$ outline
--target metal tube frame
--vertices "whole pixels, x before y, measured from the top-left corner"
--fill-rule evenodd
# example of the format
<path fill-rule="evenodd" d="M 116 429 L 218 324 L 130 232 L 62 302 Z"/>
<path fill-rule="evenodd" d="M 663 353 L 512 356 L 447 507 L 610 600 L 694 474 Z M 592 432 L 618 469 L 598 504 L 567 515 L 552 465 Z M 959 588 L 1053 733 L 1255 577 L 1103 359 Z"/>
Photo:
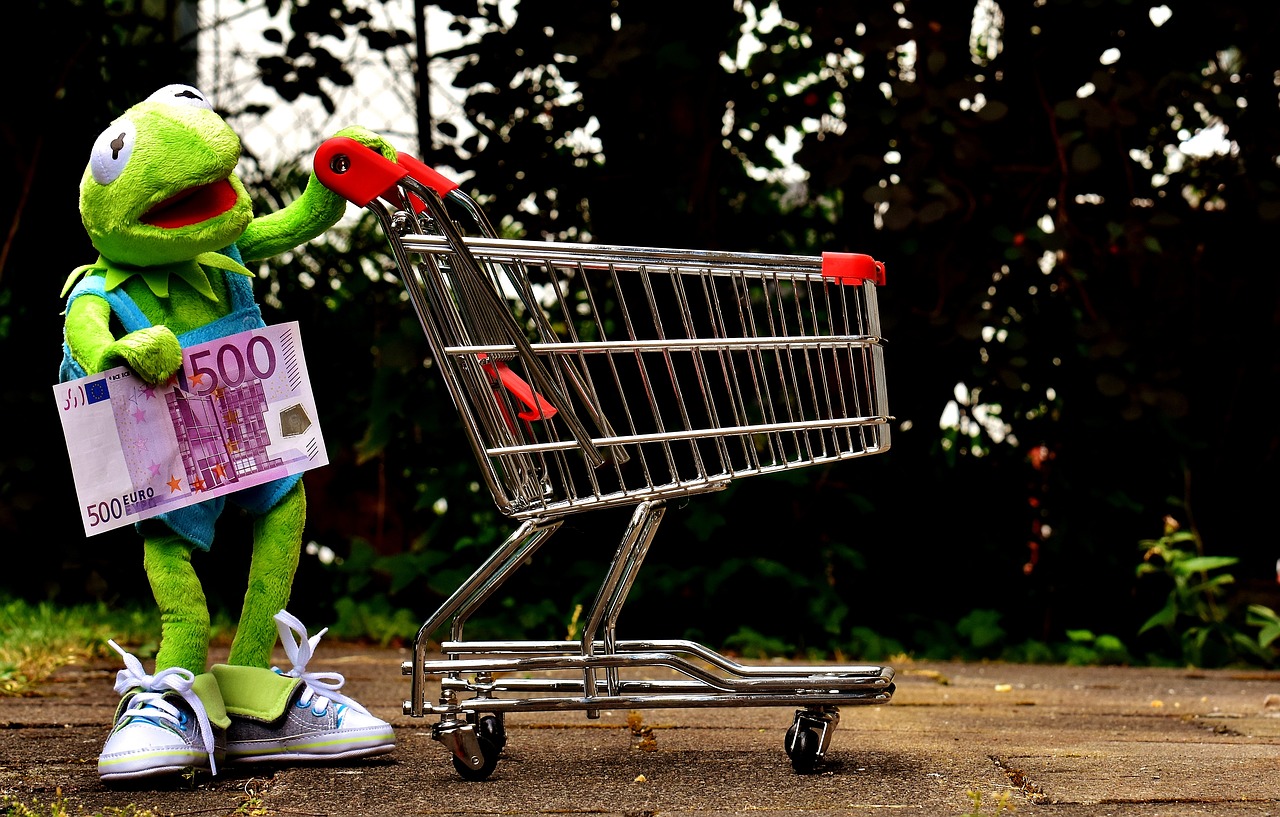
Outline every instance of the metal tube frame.
<path fill-rule="evenodd" d="M 477 365 L 439 366 L 499 509 L 522 522 L 417 630 L 412 658 L 400 668 L 411 677 L 410 698 L 402 704 L 406 716 L 440 716 L 432 735 L 472 769 L 483 763 L 474 731 L 478 713 L 576 710 L 595 718 L 605 709 L 765 706 L 798 706 L 795 724 L 819 732 L 818 759 L 825 753 L 842 704 L 882 704 L 894 694 L 894 669 L 875 665 L 754 666 L 737 663 L 703 645 L 685 640 L 619 640 L 616 623 L 672 497 L 726 488 L 730 477 L 700 470 L 701 477 L 629 494 L 587 497 L 553 514 L 511 507 L 488 458 L 495 455 L 529 455 L 528 479 L 536 479 L 536 456 L 577 448 L 593 468 L 605 463 L 601 448 L 624 460 L 626 445 L 701 436 L 722 439 L 762 432 L 781 433 L 827 427 L 871 436 L 863 451 L 842 456 L 875 453 L 889 446 L 884 414 L 822 420 L 716 423 L 713 431 L 662 431 L 648 435 L 620 434 L 612 429 L 591 392 L 589 380 L 568 355 L 659 349 L 667 353 L 686 348 L 724 352 L 743 347 L 756 354 L 771 349 L 869 348 L 872 406 L 883 408 L 883 371 L 874 283 L 865 282 L 857 325 L 866 335 L 812 337 L 762 331 L 749 338 L 625 340 L 594 343 L 556 339 L 519 271 L 530 259 L 611 270 L 657 266 L 675 274 L 692 268 L 712 275 L 734 275 L 733 270 L 764 270 L 787 277 L 791 285 L 827 283 L 817 259 L 792 256 L 499 240 L 480 207 L 456 189 L 445 196 L 470 214 L 483 236 L 464 236 L 447 214 L 442 196 L 411 177 L 400 182 L 402 204 L 413 194 L 423 200 L 425 215 L 408 206 L 390 211 L 377 201 L 367 206 L 380 220 L 433 355 L 443 360 L 520 357 L 535 385 L 560 411 L 573 439 L 526 445 L 485 445 L 485 429 L 469 408 L 470 395 L 481 392 Z M 568 641 L 465 641 L 464 623 L 561 527 L 565 513 L 625 503 L 636 506 L 589 610 L 580 639 Z M 495 284 L 496 270 L 483 264 L 513 264 L 517 293 L 534 319 L 544 342 L 530 342 L 504 305 Z M 593 439 L 574 412 L 559 384 L 567 383 L 600 433 Z M 697 388 L 705 389 L 715 373 L 696 358 Z M 814 371 L 785 371 L 789 389 L 805 378 L 813 389 Z M 660 667 L 683 677 L 663 680 L 631 677 Z M 476 343 L 467 320 L 481 320 L 491 336 Z M 440 678 L 439 704 L 426 700 L 428 677 Z M 442 659 L 430 658 L 433 639 L 448 625 L 449 637 L 438 644 Z M 556 350 L 548 359 L 562 377 L 558 382 L 538 355 Z M 433 257 L 447 255 L 449 282 Z M 450 301 L 461 285 L 471 304 Z M 758 466 L 753 474 L 785 469 Z M 428 235 L 427 221 L 439 235 Z M 411 252 L 426 260 L 415 264 Z"/>

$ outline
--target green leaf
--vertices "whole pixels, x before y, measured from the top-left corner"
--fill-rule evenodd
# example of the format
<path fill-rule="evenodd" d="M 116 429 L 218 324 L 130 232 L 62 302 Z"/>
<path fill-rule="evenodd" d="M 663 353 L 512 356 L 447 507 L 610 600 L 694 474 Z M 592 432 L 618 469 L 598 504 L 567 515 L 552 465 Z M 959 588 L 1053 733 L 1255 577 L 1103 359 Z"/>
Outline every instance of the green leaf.
<path fill-rule="evenodd" d="M 1268 647 L 1280 637 L 1280 615 L 1269 607 L 1259 604 L 1252 604 L 1247 607 L 1246 621 L 1249 625 L 1260 628 L 1257 637 L 1258 644 L 1264 648 Z"/>
<path fill-rule="evenodd" d="M 1005 637 L 1005 631 L 999 624 L 1001 615 L 998 611 L 989 609 L 975 609 L 957 623 L 956 628 L 959 633 L 969 638 L 972 645 L 979 649 L 993 645 Z"/>
<path fill-rule="evenodd" d="M 1097 637 L 1095 641 L 1095 647 L 1100 651 L 1112 654 L 1118 654 L 1127 652 L 1124 644 L 1119 638 L 1113 635 L 1104 634 Z"/>
<path fill-rule="evenodd" d="M 1186 589 L 1187 594 L 1192 597 L 1198 596 L 1216 598 L 1222 595 L 1222 586 L 1235 583 L 1234 577 L 1228 574 L 1210 577 L 1204 581 L 1188 585 Z"/>
<path fill-rule="evenodd" d="M 1239 559 L 1235 557 L 1211 556 L 1189 558 L 1179 564 L 1188 572 L 1208 572 L 1237 564 Z"/>
<path fill-rule="evenodd" d="M 1172 628 L 1178 616 L 1178 609 L 1174 598 L 1170 597 L 1163 608 L 1155 614 L 1150 617 L 1140 628 L 1138 633 L 1142 634 L 1156 627 Z"/>
<path fill-rule="evenodd" d="M 1280 637 L 1280 622 L 1263 627 L 1259 632 L 1257 638 L 1259 645 L 1263 647 L 1268 647 Z"/>
<path fill-rule="evenodd" d="M 1259 643 L 1245 634 L 1240 632 L 1232 632 L 1230 638 L 1230 643 L 1236 647 L 1238 651 L 1256 660 L 1267 661 L 1270 657 L 1264 647 Z"/>
<path fill-rule="evenodd" d="M 1247 618 L 1250 624 L 1259 625 L 1267 623 L 1280 623 L 1280 614 L 1276 613 L 1272 608 L 1261 604 L 1250 604 L 1247 608 Z"/>

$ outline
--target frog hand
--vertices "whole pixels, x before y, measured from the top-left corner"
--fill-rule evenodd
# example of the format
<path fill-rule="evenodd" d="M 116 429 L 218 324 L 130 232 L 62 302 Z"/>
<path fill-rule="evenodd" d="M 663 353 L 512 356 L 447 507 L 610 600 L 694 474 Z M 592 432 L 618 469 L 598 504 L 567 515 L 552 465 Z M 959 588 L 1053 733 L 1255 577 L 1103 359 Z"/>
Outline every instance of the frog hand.
<path fill-rule="evenodd" d="M 325 187 L 312 172 L 301 196 L 280 210 L 254 219 L 236 243 L 245 261 L 261 260 L 289 250 L 315 238 L 336 224 L 347 211 L 348 203 L 346 199 Z M 380 135 L 356 125 L 339 130 L 335 135 L 349 137 L 378 151 L 392 162 L 396 159 L 397 153 Z"/>
<path fill-rule="evenodd" d="M 383 137 L 376 133 L 360 126 L 350 126 L 337 131 L 333 136 L 338 137 L 345 137 L 353 139 L 363 145 L 377 151 L 390 161 L 395 162 L 397 158 L 397 151 Z"/>
<path fill-rule="evenodd" d="M 183 356 L 181 345 L 175 335 L 167 326 L 159 325 L 133 331 L 114 341 L 107 349 L 107 356 L 121 359 L 148 384 L 154 385 L 162 383 L 181 367 Z"/>

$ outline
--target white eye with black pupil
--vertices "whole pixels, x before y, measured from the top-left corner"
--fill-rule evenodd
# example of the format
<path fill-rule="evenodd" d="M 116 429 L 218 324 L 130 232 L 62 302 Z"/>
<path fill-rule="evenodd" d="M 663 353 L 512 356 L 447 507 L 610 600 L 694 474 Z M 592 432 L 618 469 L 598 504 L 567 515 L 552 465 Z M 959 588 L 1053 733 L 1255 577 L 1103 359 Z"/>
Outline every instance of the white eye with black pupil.
<path fill-rule="evenodd" d="M 212 106 L 202 92 L 191 86 L 183 84 L 170 84 L 149 95 L 147 102 L 161 102 L 169 104 L 202 108 L 206 110 L 212 110 Z"/>
<path fill-rule="evenodd" d="M 122 174 L 132 154 L 136 140 L 136 128 L 129 119 L 121 119 L 112 123 L 96 140 L 91 152 L 90 167 L 93 178 L 101 185 L 108 185 Z"/>

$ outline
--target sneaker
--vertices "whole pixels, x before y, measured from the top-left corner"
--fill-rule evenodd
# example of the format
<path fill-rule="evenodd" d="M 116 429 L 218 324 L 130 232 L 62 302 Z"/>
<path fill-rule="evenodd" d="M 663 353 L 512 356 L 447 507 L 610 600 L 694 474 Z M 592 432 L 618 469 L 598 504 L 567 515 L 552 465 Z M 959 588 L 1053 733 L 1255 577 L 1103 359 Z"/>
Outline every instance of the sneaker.
<path fill-rule="evenodd" d="M 338 691 L 346 681 L 339 673 L 308 673 L 307 665 L 324 630 L 308 639 L 305 628 L 295 617 L 282 610 L 275 617 L 284 649 L 294 667 L 289 671 L 220 665 L 213 668 L 225 698 L 230 719 L 225 748 L 229 762 L 338 761 L 391 752 L 396 744 L 391 725 L 371 714 L 364 706 Z"/>
<path fill-rule="evenodd" d="M 211 675 L 196 676 L 186 669 L 170 668 L 151 676 L 147 675 L 136 657 L 123 651 L 114 641 L 108 641 L 123 657 L 127 668 L 118 672 L 114 690 L 123 694 L 111 732 L 98 759 L 98 771 L 103 782 L 181 773 L 191 768 L 217 774 L 217 761 L 223 757 L 225 731 L 212 721 L 200 695 L 213 699 L 213 709 L 221 709 L 216 685 Z M 225 722 L 225 715 L 216 711 L 214 717 Z"/>

